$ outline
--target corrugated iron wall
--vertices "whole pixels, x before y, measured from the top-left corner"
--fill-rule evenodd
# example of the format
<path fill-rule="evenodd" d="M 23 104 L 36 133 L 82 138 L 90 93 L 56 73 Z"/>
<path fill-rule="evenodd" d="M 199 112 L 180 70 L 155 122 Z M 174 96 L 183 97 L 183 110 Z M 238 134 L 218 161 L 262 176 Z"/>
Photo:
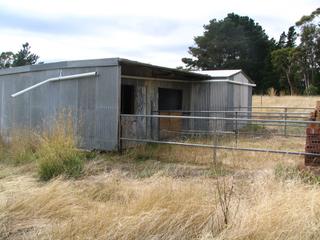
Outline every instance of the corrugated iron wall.
<path fill-rule="evenodd" d="M 0 132 L 3 137 L 9 137 L 10 133 L 12 129 L 26 128 L 39 129 L 50 127 L 52 122 L 60 112 L 70 112 L 74 121 L 76 129 L 80 138 L 80 147 L 88 149 L 98 149 L 113 150 L 117 148 L 118 140 L 118 131 L 120 71 L 120 66 L 92 67 L 78 67 L 74 66 L 71 68 L 55 69 L 16 73 L 5 75 L 0 75 Z M 76 79 L 59 81 L 45 84 L 13 99 L 10 95 L 23 89 L 52 77 L 62 76 L 88 72 L 97 71 L 99 76 Z"/>
<path fill-rule="evenodd" d="M 122 79 L 122 84 L 126 84 L 135 86 L 135 114 L 158 114 L 158 88 L 165 88 L 182 90 L 182 109 L 190 109 L 190 84 L 182 83 L 178 83 L 162 81 L 157 81 L 137 79 Z M 159 138 L 159 119 L 143 118 L 139 118 L 133 117 L 131 118 L 126 118 L 122 119 L 123 132 L 123 136 L 140 138 L 157 139 Z M 183 120 L 182 127 L 186 129 L 187 120 Z"/>
<path fill-rule="evenodd" d="M 191 111 L 219 111 L 227 110 L 231 103 L 230 99 L 233 99 L 233 94 L 230 94 L 230 84 L 223 82 L 219 82 L 215 83 L 211 82 L 212 83 L 193 83 L 191 90 Z M 200 130 L 205 131 L 210 130 L 214 130 L 214 121 L 208 120 L 192 120 L 192 128 L 196 130 Z M 195 116 L 212 117 L 224 117 L 227 115 L 224 113 L 198 113 L 194 113 Z M 217 129 L 224 129 L 226 124 L 224 121 L 217 121 Z"/>
<path fill-rule="evenodd" d="M 244 85 L 240 85 L 226 82 L 218 82 L 216 83 L 213 82 L 209 83 L 193 83 L 191 90 L 191 111 L 249 111 L 252 104 L 252 87 Z M 214 130 L 214 121 L 206 120 L 193 120 L 191 126 L 193 129 L 206 131 L 207 130 Z M 217 120 L 217 130 L 235 130 L 235 123 L 231 120 L 227 121 L 225 120 Z M 217 117 L 226 117 L 231 118 L 235 117 L 235 113 L 195 113 L 194 116 Z M 244 123 L 239 123 L 237 127 L 241 127 Z"/>
<path fill-rule="evenodd" d="M 122 84 L 126 84 L 135 86 L 135 114 L 158 114 L 158 89 L 163 88 L 178 89 L 182 90 L 183 94 L 182 109 L 186 112 L 162 112 L 162 114 L 171 115 L 180 115 L 212 117 L 227 117 L 231 118 L 235 117 L 233 113 L 214 113 L 196 112 L 199 111 L 209 111 L 240 110 L 234 107 L 247 107 L 251 101 L 251 87 L 222 81 L 218 82 L 201 82 L 197 83 L 193 82 L 190 83 L 183 81 L 181 83 L 158 80 L 132 79 L 126 77 L 122 79 Z M 164 135 L 165 131 L 174 133 L 171 128 L 177 127 L 177 119 L 170 123 L 171 119 L 166 119 L 166 124 L 159 124 L 162 120 L 155 118 L 133 117 L 124 117 L 121 122 L 124 137 L 143 139 L 161 139 Z M 200 119 L 183 119 L 180 135 L 186 132 L 198 134 L 202 131 L 204 133 L 215 130 L 215 121 Z M 236 123 L 232 120 L 217 120 L 217 130 L 234 130 Z M 126 142 L 126 147 L 136 144 Z M 237 125 L 240 127 L 240 123 Z"/>

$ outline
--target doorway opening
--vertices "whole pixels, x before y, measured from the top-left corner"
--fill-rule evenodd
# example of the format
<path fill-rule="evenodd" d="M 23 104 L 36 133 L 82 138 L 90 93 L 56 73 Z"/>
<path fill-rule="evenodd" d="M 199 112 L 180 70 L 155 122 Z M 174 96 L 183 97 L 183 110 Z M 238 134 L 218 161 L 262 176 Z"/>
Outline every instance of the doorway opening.
<path fill-rule="evenodd" d="M 133 85 L 122 85 L 121 88 L 121 114 L 134 114 L 135 112 L 135 107 L 134 109 L 135 101 L 134 91 L 135 89 Z"/>
<path fill-rule="evenodd" d="M 159 114 L 162 115 L 168 115 L 181 116 L 182 114 L 181 109 L 182 111 L 182 101 L 183 91 L 179 89 L 173 89 L 159 88 L 158 92 L 159 96 L 158 101 Z M 175 136 L 177 132 L 181 131 L 183 122 L 182 119 L 174 118 L 160 118 L 159 130 L 160 134 L 159 138 L 166 138 Z"/>

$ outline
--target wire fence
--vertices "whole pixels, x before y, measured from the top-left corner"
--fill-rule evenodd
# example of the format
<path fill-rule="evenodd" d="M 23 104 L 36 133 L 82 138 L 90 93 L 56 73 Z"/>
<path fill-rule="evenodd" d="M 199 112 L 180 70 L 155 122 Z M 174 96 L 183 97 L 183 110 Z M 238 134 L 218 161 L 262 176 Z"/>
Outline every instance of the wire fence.
<path fill-rule="evenodd" d="M 176 110 L 154 111 L 150 114 L 120 114 L 120 138 L 119 149 L 146 143 L 177 145 L 184 146 L 214 149 L 215 152 L 218 149 L 254 152 L 259 152 L 317 157 L 320 157 L 319 153 L 305 152 L 306 128 L 309 124 L 320 124 L 320 122 L 309 120 L 310 112 L 311 108 L 269 107 L 253 107 L 253 110 L 224 110 L 204 111 Z M 290 143 L 293 138 L 297 138 L 291 146 Z"/>

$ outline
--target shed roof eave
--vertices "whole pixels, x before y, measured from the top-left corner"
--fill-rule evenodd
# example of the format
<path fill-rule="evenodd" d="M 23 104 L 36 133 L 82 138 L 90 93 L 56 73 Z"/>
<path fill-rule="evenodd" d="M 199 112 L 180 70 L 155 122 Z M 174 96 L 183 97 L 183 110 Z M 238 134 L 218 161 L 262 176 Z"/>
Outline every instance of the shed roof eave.
<path fill-rule="evenodd" d="M 94 67 L 113 66 L 117 66 L 118 64 L 119 59 L 117 58 L 106 58 L 102 59 L 93 59 L 83 60 L 63 61 L 50 63 L 38 64 L 22 66 L 0 69 L 0 76 L 3 75 L 7 75 L 19 73 L 32 72 L 50 70 L 60 69 L 75 68 Z"/>
<path fill-rule="evenodd" d="M 191 78 L 195 77 L 202 80 L 211 78 L 211 76 L 207 74 L 198 73 L 190 71 L 172 68 L 156 65 L 151 64 L 149 63 L 145 63 L 137 61 L 127 59 L 123 58 L 119 58 L 119 64 L 126 64 L 133 65 L 142 66 L 150 68 L 155 68 L 168 71 L 175 72 L 178 74 L 182 74 Z"/>

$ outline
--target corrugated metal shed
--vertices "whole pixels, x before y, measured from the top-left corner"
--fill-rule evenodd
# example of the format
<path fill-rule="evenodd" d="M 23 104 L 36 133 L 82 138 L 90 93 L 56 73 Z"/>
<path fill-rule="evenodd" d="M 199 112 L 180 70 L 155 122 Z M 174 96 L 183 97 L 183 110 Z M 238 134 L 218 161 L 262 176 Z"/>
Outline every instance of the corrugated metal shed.
<path fill-rule="evenodd" d="M 117 59 L 104 59 L 100 60 L 73 61 L 34 65 L 0 70 L 0 107 L 1 111 L 0 120 L 0 130 L 1 136 L 8 139 L 13 129 L 27 128 L 36 129 L 50 128 L 52 121 L 63 111 L 71 113 L 75 126 L 77 132 L 80 138 L 80 146 L 87 149 L 102 149 L 111 150 L 116 148 L 118 143 L 119 94 L 120 78 L 121 74 Z M 48 83 L 41 86 L 14 98 L 10 95 L 52 77 L 64 76 L 88 72 L 98 72 L 97 76 Z"/>
<path fill-rule="evenodd" d="M 182 92 L 182 110 L 222 110 L 238 106 L 251 106 L 251 86 L 235 85 L 228 82 L 211 81 L 212 77 L 209 72 L 191 72 L 147 64 L 120 58 L 110 58 L 108 59 L 100 59 L 76 61 L 69 61 L 20 67 L 0 70 L 0 133 L 2 137 L 9 138 L 12 130 L 18 128 L 50 128 L 53 119 L 63 110 L 71 111 L 77 132 L 81 140 L 80 146 L 87 149 L 93 149 L 116 150 L 119 142 L 119 126 L 121 99 L 121 85 L 126 84 L 134 86 L 135 92 L 135 114 L 152 114 L 159 109 L 159 88 L 175 89 Z M 157 138 L 160 124 L 158 120 L 142 119 L 129 121 L 127 125 L 127 132 L 141 138 Z M 47 79 L 90 72 L 97 72 L 96 76 L 87 77 L 76 79 L 51 82 L 42 85 L 14 98 L 11 95 Z M 207 130 L 212 126 L 206 121 L 199 122 L 193 121 L 183 121 L 183 129 L 197 128 Z M 237 73 L 229 76 L 236 82 L 246 81 L 245 75 Z M 231 73 L 219 71 L 219 78 Z"/>

